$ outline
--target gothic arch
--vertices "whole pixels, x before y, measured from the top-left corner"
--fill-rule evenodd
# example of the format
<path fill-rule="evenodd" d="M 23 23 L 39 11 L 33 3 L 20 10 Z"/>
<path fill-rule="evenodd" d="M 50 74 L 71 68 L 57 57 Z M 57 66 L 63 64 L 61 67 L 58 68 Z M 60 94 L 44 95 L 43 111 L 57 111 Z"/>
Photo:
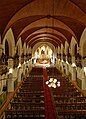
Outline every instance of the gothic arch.
<path fill-rule="evenodd" d="M 20 37 L 16 44 L 16 46 L 18 49 L 18 55 L 21 56 L 22 52 L 22 42 Z"/>
<path fill-rule="evenodd" d="M 70 46 L 71 54 L 73 57 L 75 54 L 75 47 L 77 43 L 74 37 L 72 37 Z"/>
<path fill-rule="evenodd" d="M 6 40 L 8 42 L 9 50 L 9 56 L 14 56 L 15 50 L 15 41 L 12 29 L 10 28 L 7 32 L 3 40 L 3 43 L 2 41 L 4 52 L 5 50 L 5 46 Z"/>
<path fill-rule="evenodd" d="M 23 52 L 25 56 L 27 52 L 26 49 L 26 43 L 24 43 L 23 48 Z"/>
<path fill-rule="evenodd" d="M 85 57 L 86 55 L 86 28 L 85 28 L 81 36 L 79 45 L 80 45 L 81 56 Z"/>
<path fill-rule="evenodd" d="M 69 45 L 67 41 L 65 41 L 65 53 L 67 56 L 69 49 Z"/>

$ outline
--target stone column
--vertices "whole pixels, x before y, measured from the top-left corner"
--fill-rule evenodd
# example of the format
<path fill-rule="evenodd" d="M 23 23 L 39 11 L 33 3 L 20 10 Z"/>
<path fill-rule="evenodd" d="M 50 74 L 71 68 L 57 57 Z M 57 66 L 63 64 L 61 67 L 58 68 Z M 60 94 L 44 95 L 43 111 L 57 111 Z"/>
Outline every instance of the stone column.
<path fill-rule="evenodd" d="M 27 73 L 28 75 L 29 69 L 29 61 L 26 62 L 26 67 Z"/>
<path fill-rule="evenodd" d="M 22 76 L 21 78 L 22 73 L 22 69 L 23 68 L 19 67 L 18 72 L 18 82 L 21 82 L 21 80 Z"/>
<path fill-rule="evenodd" d="M 76 78 L 77 71 L 76 73 L 76 67 L 72 67 L 72 81 L 76 81 L 77 76 Z"/>
<path fill-rule="evenodd" d="M 84 59 L 82 59 L 82 66 L 85 67 L 86 67 L 86 58 Z"/>
<path fill-rule="evenodd" d="M 61 60 L 63 60 L 63 54 L 61 54 Z"/>
<path fill-rule="evenodd" d="M 77 74 L 75 61 L 75 57 L 76 56 L 72 55 L 72 81 L 74 81 L 75 82 L 77 78 L 76 75 L 77 77 L 76 73 Z"/>
<path fill-rule="evenodd" d="M 2 44 L 0 44 L 0 59 L 2 55 Z"/>
<path fill-rule="evenodd" d="M 75 56 L 72 56 L 72 63 L 75 63 Z"/>
<path fill-rule="evenodd" d="M 13 74 L 12 73 L 8 74 L 8 75 L 7 88 L 8 92 L 13 92 L 14 91 L 14 87 Z"/>
<path fill-rule="evenodd" d="M 29 71 L 31 71 L 33 65 L 32 64 L 32 60 L 30 58 L 29 63 Z"/>
<path fill-rule="evenodd" d="M 85 78 L 83 79 L 82 80 L 82 90 L 85 91 L 86 94 L 86 78 Z"/>
<path fill-rule="evenodd" d="M 66 75 L 69 75 L 69 70 L 67 62 L 65 65 Z"/>
<path fill-rule="evenodd" d="M 64 73 L 64 63 L 65 62 L 61 61 L 61 68 L 63 75 Z"/>
<path fill-rule="evenodd" d="M 13 64 L 14 66 L 13 62 L 14 63 L 12 58 L 9 58 L 8 60 L 8 64 L 9 72 L 8 77 L 7 86 L 8 92 L 13 92 L 14 90 L 14 82 L 13 69 Z"/>
<path fill-rule="evenodd" d="M 82 72 L 82 90 L 85 90 L 86 92 L 86 58 L 82 60 L 83 71 Z"/>
<path fill-rule="evenodd" d="M 21 65 L 21 56 L 19 56 L 19 62 Z"/>
<path fill-rule="evenodd" d="M 8 68 L 13 68 L 14 62 L 12 58 L 9 58 L 8 61 Z"/>
<path fill-rule="evenodd" d="M 61 60 L 59 59 L 57 59 L 57 63 L 56 67 L 60 70 L 61 64 Z"/>

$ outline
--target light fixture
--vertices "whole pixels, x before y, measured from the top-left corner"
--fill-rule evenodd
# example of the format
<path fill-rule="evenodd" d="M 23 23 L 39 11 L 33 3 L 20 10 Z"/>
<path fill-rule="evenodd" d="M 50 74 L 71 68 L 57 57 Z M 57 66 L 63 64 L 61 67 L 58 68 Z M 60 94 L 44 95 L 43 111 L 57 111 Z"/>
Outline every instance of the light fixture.
<path fill-rule="evenodd" d="M 9 70 L 8 74 L 12 74 L 13 70 L 13 68 L 9 68 Z"/>
<path fill-rule="evenodd" d="M 66 59 L 66 64 L 69 64 L 67 60 Z"/>
<path fill-rule="evenodd" d="M 28 60 L 25 62 L 28 63 Z"/>
<path fill-rule="evenodd" d="M 86 67 L 84 67 L 85 77 L 86 75 Z"/>
<path fill-rule="evenodd" d="M 18 68 L 22 67 L 21 66 L 21 64 L 19 62 Z"/>
<path fill-rule="evenodd" d="M 72 67 L 76 67 L 76 64 L 74 63 L 72 63 Z"/>
<path fill-rule="evenodd" d="M 26 64 L 25 60 L 24 63 L 25 64 Z"/>
<path fill-rule="evenodd" d="M 61 62 L 63 63 L 64 62 L 62 58 Z"/>
<path fill-rule="evenodd" d="M 58 59 L 59 61 L 61 60 L 59 59 Z"/>
<path fill-rule="evenodd" d="M 54 78 L 50 78 L 49 81 L 46 81 L 46 85 L 47 83 L 48 87 L 51 87 L 56 88 L 57 86 L 60 87 L 60 81 L 56 81 L 58 80 Z"/>

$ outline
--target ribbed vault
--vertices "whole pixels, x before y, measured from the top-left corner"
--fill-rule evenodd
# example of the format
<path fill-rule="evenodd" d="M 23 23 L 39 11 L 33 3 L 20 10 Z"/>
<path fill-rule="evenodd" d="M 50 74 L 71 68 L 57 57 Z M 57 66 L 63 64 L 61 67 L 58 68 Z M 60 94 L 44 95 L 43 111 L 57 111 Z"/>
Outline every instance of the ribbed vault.
<path fill-rule="evenodd" d="M 77 0 L 21 0 L 11 0 L 13 1 L 5 0 L 5 1 L 3 0 L 0 4 L 0 32 L 2 41 L 8 29 L 11 28 L 13 32 L 16 43 L 21 36 L 22 43 L 26 42 L 29 46 L 33 47 L 35 44 L 36 43 L 41 42 L 45 36 L 46 42 L 51 42 L 49 43 L 55 44 L 55 46 L 61 45 L 62 42 L 63 46 L 65 41 L 67 41 L 69 44 L 71 41 L 72 35 L 76 40 L 78 43 L 80 40 L 81 35 L 86 26 L 86 0 L 81 0 L 83 1 Z"/>

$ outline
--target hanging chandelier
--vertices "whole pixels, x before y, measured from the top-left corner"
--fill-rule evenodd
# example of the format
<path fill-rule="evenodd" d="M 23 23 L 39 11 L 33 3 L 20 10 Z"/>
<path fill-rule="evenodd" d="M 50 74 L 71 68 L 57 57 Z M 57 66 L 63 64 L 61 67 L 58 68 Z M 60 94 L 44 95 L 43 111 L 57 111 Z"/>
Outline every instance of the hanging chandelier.
<path fill-rule="evenodd" d="M 60 81 L 57 81 L 57 79 L 51 78 L 50 77 L 49 81 L 46 81 L 46 83 L 48 86 L 49 87 L 54 87 L 52 88 L 60 87 Z"/>

